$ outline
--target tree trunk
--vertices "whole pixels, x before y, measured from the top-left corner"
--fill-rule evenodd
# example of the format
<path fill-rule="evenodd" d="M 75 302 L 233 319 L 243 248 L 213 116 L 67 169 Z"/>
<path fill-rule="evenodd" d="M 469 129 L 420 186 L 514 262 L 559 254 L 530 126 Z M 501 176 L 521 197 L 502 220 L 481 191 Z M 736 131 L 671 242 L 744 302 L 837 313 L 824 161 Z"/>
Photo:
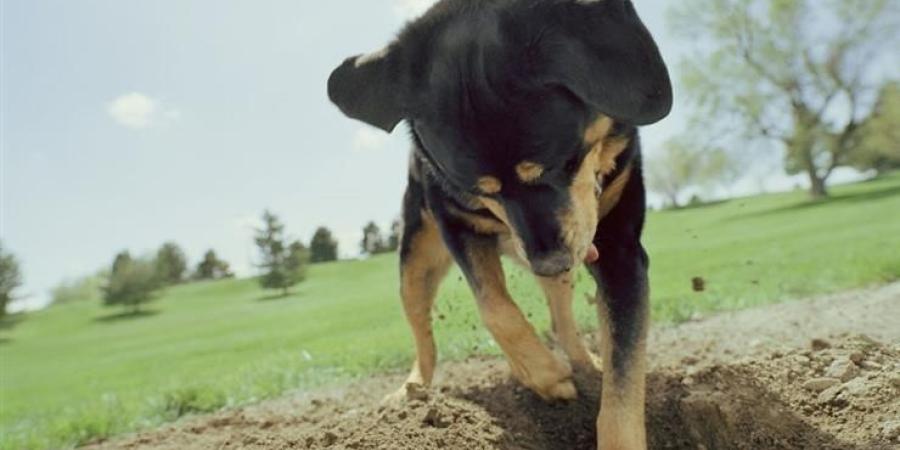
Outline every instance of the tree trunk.
<path fill-rule="evenodd" d="M 822 177 L 817 174 L 814 168 L 812 170 L 808 170 L 808 175 L 810 179 L 810 194 L 812 198 L 817 200 L 829 197 L 826 184 L 826 178 Z"/>

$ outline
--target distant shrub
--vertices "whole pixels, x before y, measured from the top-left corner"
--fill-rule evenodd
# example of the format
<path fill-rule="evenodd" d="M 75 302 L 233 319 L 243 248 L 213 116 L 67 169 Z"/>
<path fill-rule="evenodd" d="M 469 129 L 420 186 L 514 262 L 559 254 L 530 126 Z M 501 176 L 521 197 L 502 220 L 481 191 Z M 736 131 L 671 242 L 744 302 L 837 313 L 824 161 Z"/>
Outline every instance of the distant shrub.
<path fill-rule="evenodd" d="M 235 277 L 230 269 L 230 265 L 224 260 L 220 260 L 214 250 L 210 249 L 205 254 L 202 260 L 198 264 L 192 278 L 196 280 L 215 280 Z"/>
<path fill-rule="evenodd" d="M 139 313 L 142 305 L 155 299 L 157 293 L 163 285 L 158 275 L 154 261 L 145 259 L 132 259 L 127 251 L 116 255 L 107 283 L 103 288 L 104 294 L 103 301 L 106 306 L 122 306 L 130 310 L 133 315 Z"/>

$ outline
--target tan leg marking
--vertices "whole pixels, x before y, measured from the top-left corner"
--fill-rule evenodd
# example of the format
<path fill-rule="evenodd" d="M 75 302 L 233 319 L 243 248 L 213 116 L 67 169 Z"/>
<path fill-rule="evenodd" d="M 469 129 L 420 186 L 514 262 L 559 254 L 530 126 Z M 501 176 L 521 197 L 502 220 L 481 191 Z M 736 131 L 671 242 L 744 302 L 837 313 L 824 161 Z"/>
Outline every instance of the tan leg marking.
<path fill-rule="evenodd" d="M 598 217 L 602 219 L 610 212 L 620 199 L 624 188 L 629 180 L 631 175 L 631 166 L 629 165 L 609 184 L 599 196 L 597 201 L 598 205 Z"/>
<path fill-rule="evenodd" d="M 442 240 L 436 223 L 431 214 L 422 211 L 423 225 L 412 239 L 408 255 L 401 268 L 401 296 L 407 319 L 411 327 L 416 347 L 416 359 L 406 383 L 399 391 L 385 400 L 401 400 L 407 397 L 407 391 L 429 386 L 432 382 L 436 360 L 436 347 L 434 342 L 431 317 L 432 306 L 440 283 L 445 276 L 452 263 L 451 257 Z"/>
<path fill-rule="evenodd" d="M 546 400 L 575 398 L 577 394 L 571 379 L 571 368 L 556 358 L 540 341 L 534 329 L 511 298 L 507 290 L 497 247 L 478 246 L 469 249 L 469 258 L 476 281 L 475 294 L 483 321 L 507 356 L 513 375 L 521 382 Z"/>
<path fill-rule="evenodd" d="M 602 366 L 598 358 L 591 354 L 587 349 L 577 329 L 577 324 L 574 317 L 572 307 L 574 280 L 571 273 L 567 273 L 560 276 L 551 278 L 541 277 L 537 278 L 547 298 L 551 315 L 553 331 L 559 343 L 573 365 L 589 369 L 600 370 Z"/>
<path fill-rule="evenodd" d="M 599 308 L 601 319 L 601 354 L 604 364 L 600 413 L 597 421 L 598 441 L 598 450 L 643 450 L 647 448 L 646 439 L 645 408 L 646 336 L 643 336 L 635 346 L 629 360 L 630 364 L 625 374 L 619 374 L 612 366 L 613 356 L 612 336 L 609 326 L 609 314 L 605 305 L 600 302 Z"/>

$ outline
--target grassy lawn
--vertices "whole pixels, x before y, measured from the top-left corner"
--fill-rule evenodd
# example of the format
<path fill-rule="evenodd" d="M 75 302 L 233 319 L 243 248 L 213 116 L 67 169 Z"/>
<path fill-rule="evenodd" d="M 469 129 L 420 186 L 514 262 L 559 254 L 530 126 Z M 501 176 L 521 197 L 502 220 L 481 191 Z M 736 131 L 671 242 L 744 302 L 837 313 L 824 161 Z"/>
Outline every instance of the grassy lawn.
<path fill-rule="evenodd" d="M 0 324 L 0 448 L 57 448 L 172 420 L 182 415 L 268 398 L 288 390 L 338 382 L 369 373 L 406 367 L 412 356 L 411 341 L 397 295 L 396 257 L 392 255 L 369 260 L 314 266 L 307 281 L 289 298 L 271 299 L 251 279 L 173 287 L 140 318 L 121 318 L 95 301 L 52 308 L 22 317 L 12 317 Z M 681 321 L 696 313 L 737 308 L 900 279 L 900 173 L 879 180 L 834 188 L 834 199 L 810 204 L 802 192 L 742 199 L 691 209 L 650 213 L 645 241 L 651 256 L 652 311 L 655 322 Z M 479 323 L 471 297 L 458 272 L 452 272 L 442 289 L 436 312 L 438 345 L 443 358 L 457 358 L 498 351 Z M 547 329 L 547 312 L 538 289 L 528 275 L 512 269 L 510 286 L 514 296 L 540 329 Z M 595 327 L 595 315 L 578 293 L 577 314 L 584 327 Z M 691 278 L 699 276 L 707 281 L 707 292 L 692 293 Z M 591 291 L 587 275 L 581 274 L 580 292 Z"/>

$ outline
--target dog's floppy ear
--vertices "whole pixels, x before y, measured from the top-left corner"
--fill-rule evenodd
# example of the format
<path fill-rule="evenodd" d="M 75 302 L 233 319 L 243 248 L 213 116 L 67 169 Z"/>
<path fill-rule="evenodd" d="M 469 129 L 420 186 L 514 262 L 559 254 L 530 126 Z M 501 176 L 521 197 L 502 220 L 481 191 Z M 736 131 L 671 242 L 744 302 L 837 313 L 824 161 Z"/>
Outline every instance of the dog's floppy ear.
<path fill-rule="evenodd" d="M 557 4 L 554 30 L 541 39 L 541 62 L 545 82 L 562 86 L 591 107 L 611 117 L 638 125 L 650 124 L 662 119 L 670 112 L 672 104 L 672 88 L 667 68 L 652 37 L 638 17 L 629 0 L 572 0 Z"/>
<path fill-rule="evenodd" d="M 343 113 L 350 117 L 391 132 L 403 118 L 400 95 L 396 80 L 393 63 L 394 57 L 390 46 L 373 54 L 350 57 L 334 70 L 328 80 L 328 94 L 331 101 L 337 105 Z"/>

